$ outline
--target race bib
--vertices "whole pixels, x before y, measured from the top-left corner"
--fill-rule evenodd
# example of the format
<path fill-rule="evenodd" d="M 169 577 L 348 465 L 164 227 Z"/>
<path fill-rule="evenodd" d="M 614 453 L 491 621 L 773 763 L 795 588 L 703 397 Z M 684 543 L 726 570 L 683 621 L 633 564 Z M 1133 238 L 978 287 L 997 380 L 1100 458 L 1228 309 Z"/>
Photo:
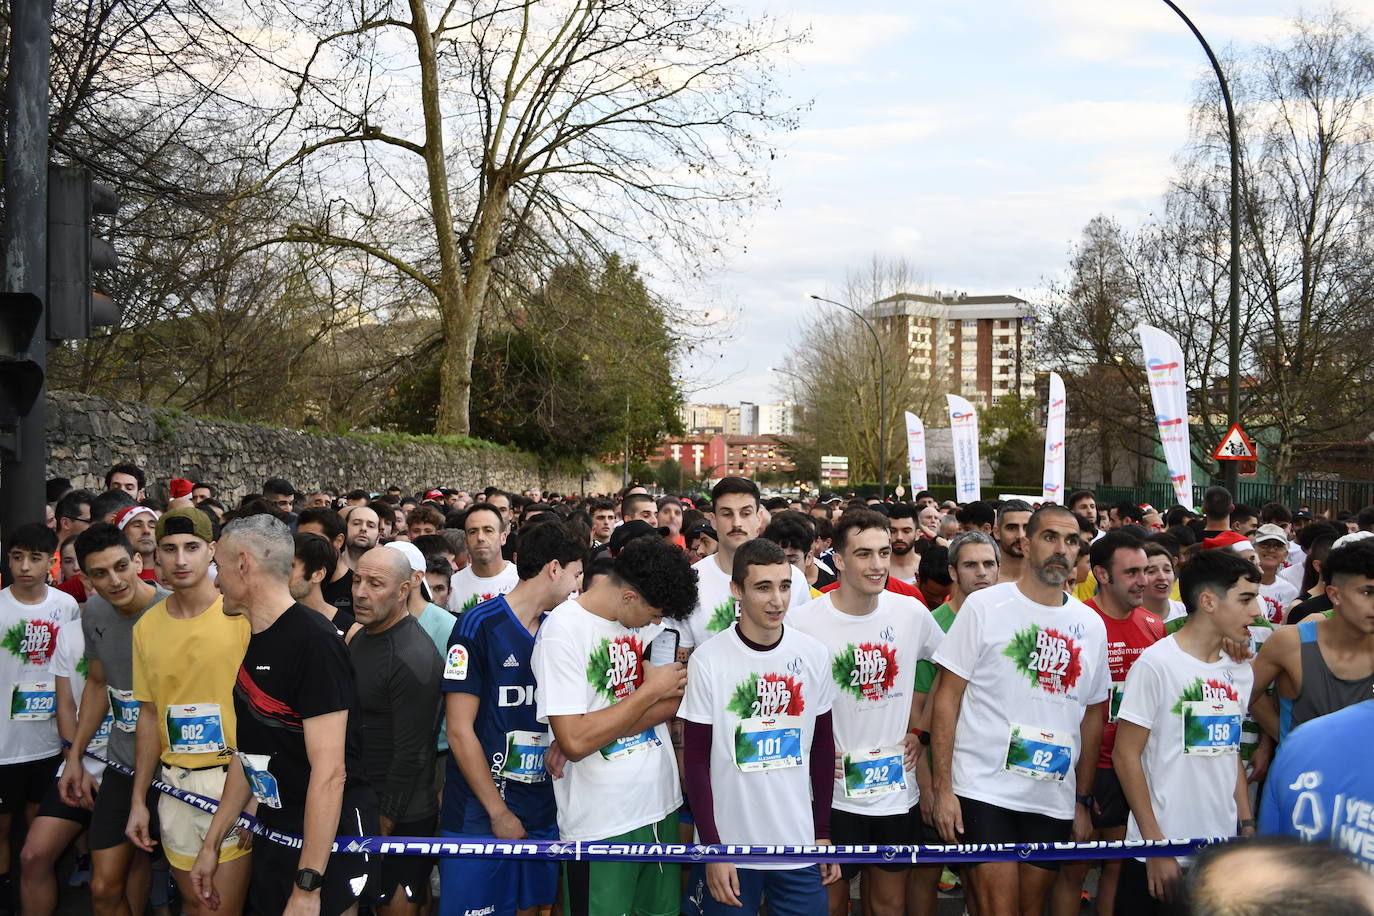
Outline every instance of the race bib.
<path fill-rule="evenodd" d="M 742 720 L 736 727 L 734 748 L 736 765 L 743 773 L 794 767 L 802 765 L 801 726 L 801 716 L 779 715 L 766 717 L 754 717 Z"/>
<path fill-rule="evenodd" d="M 544 767 L 544 759 L 550 740 L 549 732 L 539 732 L 515 730 L 506 733 L 506 755 L 500 770 L 500 776 L 514 781 L 531 784 L 544 782 L 548 779 Z"/>
<path fill-rule="evenodd" d="M 244 753 L 238 752 L 238 757 L 249 781 L 254 795 L 260 804 L 280 809 L 282 805 L 276 779 L 269 771 L 270 755 Z"/>
<path fill-rule="evenodd" d="M 1241 736 L 1242 718 L 1238 703 L 1233 700 L 1214 700 L 1188 701 L 1182 704 L 1183 734 L 1183 751 L 1184 755 L 1211 756 L 1238 753 Z"/>
<path fill-rule="evenodd" d="M 600 749 L 600 753 L 604 759 L 613 760 L 625 757 L 661 746 L 662 742 L 657 736 L 653 727 L 635 735 L 619 738 Z"/>
<path fill-rule="evenodd" d="M 224 752 L 225 746 L 219 705 L 210 703 L 197 704 L 174 704 L 167 706 L 166 721 L 169 751 L 176 753 L 191 753 Z"/>
<path fill-rule="evenodd" d="M 1013 724 L 1010 730 L 1009 741 L 1005 764 L 1006 771 L 1038 780 L 1062 782 L 1070 771 L 1072 760 L 1072 745 L 1068 739 L 1055 732 L 1026 725 Z"/>
<path fill-rule="evenodd" d="M 55 715 L 56 702 L 55 681 L 43 681 L 17 682 L 13 684 L 11 698 L 10 719 L 17 721 L 42 721 L 52 719 Z"/>
<path fill-rule="evenodd" d="M 904 749 L 900 744 L 847 753 L 843 756 L 844 782 L 845 797 L 860 798 L 905 791 L 907 786 L 903 763 Z"/>
<path fill-rule="evenodd" d="M 108 689 L 111 707 L 111 713 L 115 720 L 117 727 L 122 731 L 128 733 L 135 733 L 140 707 L 139 701 L 134 700 L 131 690 L 121 690 L 111 687 Z"/>
<path fill-rule="evenodd" d="M 1124 685 L 1124 681 L 1112 681 L 1111 686 L 1109 699 L 1108 718 L 1108 723 L 1116 723 L 1123 696 Z"/>
<path fill-rule="evenodd" d="M 99 728 L 87 745 L 88 749 L 94 750 L 106 747 L 114 725 L 114 719 L 112 714 L 107 713 Z"/>

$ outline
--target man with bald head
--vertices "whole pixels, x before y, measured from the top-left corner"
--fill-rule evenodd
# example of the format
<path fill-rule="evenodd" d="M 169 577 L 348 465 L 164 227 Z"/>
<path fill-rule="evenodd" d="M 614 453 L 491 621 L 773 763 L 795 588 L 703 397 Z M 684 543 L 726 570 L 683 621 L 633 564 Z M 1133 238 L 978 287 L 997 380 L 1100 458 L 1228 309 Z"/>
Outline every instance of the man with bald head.
<path fill-rule="evenodd" d="M 354 569 L 353 613 L 361 627 L 347 644 L 355 671 L 362 726 L 368 739 L 363 748 L 363 770 L 378 793 L 382 835 L 435 836 L 438 810 L 434 760 L 441 705 L 442 662 L 431 639 L 411 612 L 412 593 L 418 588 L 411 561 L 402 549 L 375 547 L 362 554 Z M 434 861 L 422 856 L 387 857 L 373 874 L 365 894 L 380 915 L 415 914 L 428 900 L 428 876 Z"/>
<path fill-rule="evenodd" d="M 1304 843 L 1288 837 L 1270 836 L 1214 848 L 1202 854 L 1191 876 L 1188 913 L 1198 916 L 1286 916 L 1293 913 L 1340 914 L 1347 916 L 1371 916 L 1374 912 L 1374 877 L 1361 868 L 1356 858 L 1323 843 Z"/>

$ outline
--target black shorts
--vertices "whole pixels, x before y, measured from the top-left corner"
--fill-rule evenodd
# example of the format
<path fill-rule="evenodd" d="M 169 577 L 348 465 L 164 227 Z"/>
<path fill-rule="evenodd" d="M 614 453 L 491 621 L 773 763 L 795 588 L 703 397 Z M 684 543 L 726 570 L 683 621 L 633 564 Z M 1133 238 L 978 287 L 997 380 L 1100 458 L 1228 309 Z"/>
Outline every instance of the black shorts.
<path fill-rule="evenodd" d="M 112 767 L 106 767 L 96 796 L 90 824 L 89 842 L 93 851 L 114 848 L 128 841 L 125 832 L 130 812 L 133 783 L 133 778 L 117 771 Z M 145 798 L 149 813 L 149 832 L 154 839 L 159 838 L 158 821 L 158 791 L 150 786 Z"/>
<path fill-rule="evenodd" d="M 39 805 L 43 800 L 54 778 L 63 757 L 59 754 L 48 758 L 0 766 L 0 814 L 12 814 L 22 812 L 27 804 Z"/>
<path fill-rule="evenodd" d="M 1038 814 L 1015 811 L 969 798 L 960 797 L 964 832 L 959 841 L 963 844 L 1031 843 L 1052 843 L 1069 842 L 1072 837 L 1073 819 L 1061 820 Z M 1057 871 L 1060 865 L 1058 861 L 1036 861 L 1027 863 L 1046 870 Z"/>
<path fill-rule="evenodd" d="M 371 876 L 364 894 L 366 900 L 382 904 L 389 903 L 399 886 L 405 894 L 408 900 L 414 903 L 426 903 L 429 898 L 429 877 L 437 861 L 437 857 L 409 855 L 384 855 Z M 399 836 L 433 837 L 437 835 L 438 812 L 427 817 L 407 822 L 395 822 L 390 835 Z"/>
<path fill-rule="evenodd" d="M 91 820 L 92 812 L 86 808 L 69 806 L 63 802 L 58 787 L 58 783 L 54 779 L 39 806 L 37 817 L 51 817 L 76 823 L 83 827 L 88 827 Z"/>
<path fill-rule="evenodd" d="M 1129 813 L 1129 808 L 1119 779 L 1113 768 L 1098 768 L 1093 781 L 1093 796 L 1100 813 L 1096 811 L 1091 812 L 1091 818 L 1094 828 L 1099 829 L 1121 828 L 1126 826 Z"/>
<path fill-rule="evenodd" d="M 295 878 L 299 868 L 300 850 L 273 842 L 261 837 L 254 837 L 249 901 L 253 910 L 265 914 L 282 913 L 295 887 Z M 350 854 L 332 853 L 327 864 L 320 893 L 320 916 L 337 916 L 352 907 L 360 895 L 362 885 L 378 862 L 376 854 Z M 374 801 L 362 809 L 345 797 L 336 836 L 376 835 L 380 832 Z M 299 835 L 303 830 L 303 813 L 295 818 L 268 820 L 260 807 L 258 816 L 272 829 Z M 359 892 L 354 891 L 353 881 L 359 882 Z"/>
<path fill-rule="evenodd" d="M 835 845 L 879 845 L 884 846 L 907 845 L 918 845 L 925 842 L 925 830 L 918 805 L 903 814 L 870 816 L 836 809 L 831 810 L 831 842 Z M 912 862 L 881 863 L 877 867 L 885 871 L 900 872 L 912 867 Z M 850 880 L 859 874 L 863 867 L 859 864 L 845 864 L 841 866 L 843 879 Z"/>

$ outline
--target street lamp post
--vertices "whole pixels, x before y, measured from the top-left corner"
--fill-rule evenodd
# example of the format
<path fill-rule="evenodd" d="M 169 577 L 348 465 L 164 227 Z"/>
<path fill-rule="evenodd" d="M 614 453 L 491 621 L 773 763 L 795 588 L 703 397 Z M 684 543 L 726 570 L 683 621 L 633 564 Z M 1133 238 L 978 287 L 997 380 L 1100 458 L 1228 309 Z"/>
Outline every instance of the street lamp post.
<path fill-rule="evenodd" d="M 816 404 L 816 425 L 815 434 L 818 463 L 817 468 L 817 494 L 818 498 L 822 488 L 822 449 L 820 433 L 820 413 L 819 404 Z M 776 367 L 769 367 L 770 371 L 788 376 L 798 381 L 804 386 L 812 388 L 812 396 L 816 396 L 817 392 L 814 386 L 809 384 L 807 379 L 792 371 Z"/>
<path fill-rule="evenodd" d="M 885 483 L 886 435 L 886 362 L 880 340 L 872 323 L 859 311 L 848 305 L 812 294 L 811 299 L 836 306 L 854 315 L 864 324 L 874 341 L 880 364 L 879 405 L 879 445 L 878 472 L 880 493 L 878 498 L 885 500 L 886 492 Z"/>
<path fill-rule="evenodd" d="M 1228 302 L 1229 311 L 1228 424 L 1237 424 L 1240 419 L 1239 401 L 1240 351 L 1239 331 L 1240 325 L 1239 292 L 1241 262 L 1240 243 L 1240 179 L 1238 130 L 1232 98 L 1227 81 L 1219 61 L 1200 31 L 1184 12 L 1171 0 L 1162 1 L 1181 18 L 1202 46 L 1217 77 L 1226 113 L 1230 148 L 1230 280 Z M 1239 462 L 1228 460 L 1225 464 L 1225 485 L 1235 498 L 1238 488 Z"/>

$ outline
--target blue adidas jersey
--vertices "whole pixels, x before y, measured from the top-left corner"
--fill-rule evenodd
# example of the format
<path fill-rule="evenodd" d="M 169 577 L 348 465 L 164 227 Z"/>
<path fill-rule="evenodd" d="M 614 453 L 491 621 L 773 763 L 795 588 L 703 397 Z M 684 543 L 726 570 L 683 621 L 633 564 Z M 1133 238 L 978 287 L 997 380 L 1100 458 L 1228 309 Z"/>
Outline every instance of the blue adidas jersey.
<path fill-rule="evenodd" d="M 551 736 L 547 726 L 536 720 L 535 680 L 530 661 L 535 639 L 513 613 L 504 596 L 495 596 L 464 612 L 449 637 L 442 684 L 445 692 L 471 693 L 479 698 L 479 708 L 473 727 L 497 786 L 511 811 L 521 820 L 527 831 L 551 829 L 557 818 L 551 778 L 543 770 L 542 753 Z M 488 815 L 469 787 L 452 754 L 448 755 L 441 830 L 468 835 L 492 835 Z"/>

